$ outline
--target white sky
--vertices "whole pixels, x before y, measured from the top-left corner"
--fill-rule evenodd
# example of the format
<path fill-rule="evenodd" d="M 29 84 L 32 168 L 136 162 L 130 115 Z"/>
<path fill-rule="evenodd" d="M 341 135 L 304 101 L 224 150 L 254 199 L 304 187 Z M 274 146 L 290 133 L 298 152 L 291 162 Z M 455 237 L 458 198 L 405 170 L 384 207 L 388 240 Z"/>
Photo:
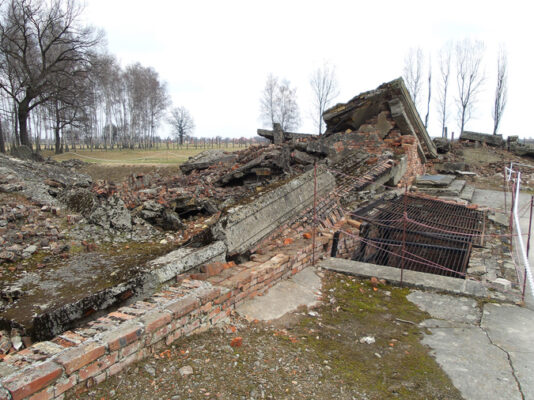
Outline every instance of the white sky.
<path fill-rule="evenodd" d="M 337 102 L 345 102 L 359 93 L 401 76 L 405 55 L 410 47 L 420 47 L 437 62 L 437 51 L 446 41 L 467 38 L 483 40 L 486 44 L 485 61 L 486 84 L 473 119 L 467 124 L 466 129 L 491 133 L 492 123 L 491 113 L 495 84 L 497 48 L 501 42 L 506 46 L 508 54 L 509 83 L 508 102 L 500 130 L 504 135 L 534 136 L 531 125 L 525 121 L 531 110 L 533 61 L 532 42 L 534 35 L 531 9 L 526 1 L 489 1 L 453 0 L 445 1 L 318 1 L 272 0 L 266 1 L 86 0 L 85 17 L 89 23 L 106 31 L 109 50 L 125 65 L 138 61 L 144 65 L 154 67 L 168 86 L 174 105 L 188 108 L 196 123 L 195 136 L 252 137 L 263 123 L 259 118 L 259 99 L 268 73 L 286 78 L 296 87 L 302 120 L 300 132 L 315 132 L 309 115 L 311 108 L 310 74 L 326 61 L 336 67 L 340 90 Z M 436 118 L 436 104 L 432 101 L 429 134 L 439 136 L 440 125 Z M 455 115 L 451 115 L 448 130 L 458 132 Z M 449 90 L 455 95 L 456 85 L 454 80 Z M 162 128 L 161 136 L 166 136 L 167 129 Z M 436 65 L 433 79 L 438 78 Z M 456 112 L 451 101 L 450 110 Z M 437 85 L 432 90 L 437 94 Z"/>

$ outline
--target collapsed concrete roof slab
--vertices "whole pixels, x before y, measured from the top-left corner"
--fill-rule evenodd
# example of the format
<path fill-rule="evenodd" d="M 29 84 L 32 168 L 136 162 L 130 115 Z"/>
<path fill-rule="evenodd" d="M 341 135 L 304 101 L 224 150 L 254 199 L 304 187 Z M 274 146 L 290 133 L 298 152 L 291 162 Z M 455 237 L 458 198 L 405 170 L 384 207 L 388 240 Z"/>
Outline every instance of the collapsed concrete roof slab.
<path fill-rule="evenodd" d="M 220 163 L 225 164 L 231 164 L 237 159 L 237 155 L 232 153 L 227 152 L 220 150 L 207 150 L 189 158 L 184 164 L 180 165 L 180 170 L 185 174 L 189 173 L 194 170 L 201 170 L 206 169 L 213 165 L 216 165 Z"/>
<path fill-rule="evenodd" d="M 230 209 L 218 222 L 212 229 L 213 236 L 217 239 L 225 242 L 229 256 L 246 253 L 254 246 L 302 211 L 313 204 L 314 192 L 314 171 L 311 170 L 262 195 L 251 203 Z M 321 197 L 333 190 L 336 184 L 334 176 L 321 168 L 317 170 L 317 196 Z"/>
<path fill-rule="evenodd" d="M 327 126 L 325 136 L 348 130 L 357 130 L 368 120 L 384 111 L 390 111 L 392 116 L 403 135 L 412 135 L 418 138 L 420 145 L 420 153 L 421 157 L 437 158 L 437 151 L 419 115 L 402 78 L 399 78 L 390 82 L 380 85 L 377 89 L 362 93 L 345 103 L 338 104 L 323 113 L 323 118 Z"/>
<path fill-rule="evenodd" d="M 289 141 L 302 139 L 306 139 L 317 135 L 303 133 L 287 132 L 283 132 L 284 138 L 284 140 L 289 140 Z M 275 130 L 257 129 L 257 134 L 262 137 L 269 139 L 272 143 L 275 143 Z"/>
<path fill-rule="evenodd" d="M 491 134 L 487 134 L 469 131 L 463 131 L 460 136 L 460 140 L 466 140 L 476 142 L 485 143 L 489 145 L 500 147 L 504 146 L 504 141 L 502 135 L 498 134 L 493 135 Z"/>

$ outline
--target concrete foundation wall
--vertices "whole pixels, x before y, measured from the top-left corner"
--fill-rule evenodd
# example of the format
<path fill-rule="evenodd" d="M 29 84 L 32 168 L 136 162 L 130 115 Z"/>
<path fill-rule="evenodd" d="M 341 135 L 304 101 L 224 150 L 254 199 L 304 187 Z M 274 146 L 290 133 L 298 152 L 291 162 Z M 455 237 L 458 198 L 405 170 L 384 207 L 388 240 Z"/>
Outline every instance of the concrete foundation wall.
<path fill-rule="evenodd" d="M 249 204 L 235 207 L 229 210 L 227 215 L 221 218 L 213 230 L 214 237 L 226 244 L 229 255 L 244 253 L 250 249 L 300 212 L 313 204 L 314 188 L 314 171 L 310 170 L 287 183 L 263 195 Z M 335 188 L 335 179 L 332 174 L 318 168 L 317 177 L 317 196 L 321 197 Z"/>

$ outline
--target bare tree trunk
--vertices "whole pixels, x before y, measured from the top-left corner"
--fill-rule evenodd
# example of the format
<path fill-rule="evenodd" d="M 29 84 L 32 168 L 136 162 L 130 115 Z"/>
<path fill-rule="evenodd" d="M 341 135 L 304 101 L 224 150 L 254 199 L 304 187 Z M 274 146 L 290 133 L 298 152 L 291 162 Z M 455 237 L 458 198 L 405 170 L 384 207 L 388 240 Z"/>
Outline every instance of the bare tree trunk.
<path fill-rule="evenodd" d="M 2 126 L 2 122 L 0 118 L 0 152 L 5 154 L 6 152 L 4 136 Z"/>
<path fill-rule="evenodd" d="M 432 66 L 431 59 L 429 56 L 429 61 L 428 82 L 428 91 L 427 106 L 427 110 L 425 118 L 425 124 L 424 122 L 425 129 L 428 128 L 428 122 L 430 110 L 431 95 L 432 87 Z"/>
<path fill-rule="evenodd" d="M 25 145 L 31 148 L 31 142 L 29 136 L 27 124 L 29 113 L 27 102 L 24 101 L 18 105 L 18 122 L 19 126 L 20 144 Z"/>

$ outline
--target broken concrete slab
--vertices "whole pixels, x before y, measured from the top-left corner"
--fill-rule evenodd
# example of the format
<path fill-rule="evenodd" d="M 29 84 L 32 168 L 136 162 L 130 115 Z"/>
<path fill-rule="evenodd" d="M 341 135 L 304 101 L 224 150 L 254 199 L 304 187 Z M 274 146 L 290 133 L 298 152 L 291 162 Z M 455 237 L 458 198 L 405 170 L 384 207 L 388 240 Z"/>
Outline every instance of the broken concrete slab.
<path fill-rule="evenodd" d="M 494 345 L 499 347 L 510 356 L 510 360 L 513 367 L 525 399 L 534 399 L 534 381 L 532 378 L 532 372 L 534 368 L 534 356 L 533 358 L 534 340 L 532 333 L 534 330 L 534 311 L 513 305 L 501 304 L 486 304 L 484 308 L 481 323 L 481 328 L 485 329 L 489 338 Z"/>
<path fill-rule="evenodd" d="M 417 186 L 417 191 L 427 194 L 436 196 L 459 197 L 467 181 L 461 180 L 454 180 L 449 186 L 443 187 L 421 187 Z"/>
<path fill-rule="evenodd" d="M 422 310 L 430 314 L 434 318 L 467 324 L 476 324 L 480 320 L 481 312 L 475 299 L 464 297 L 456 297 L 448 295 L 444 295 L 431 292 L 413 291 L 407 297 L 407 299 L 418 306 Z"/>
<path fill-rule="evenodd" d="M 506 353 L 497 347 L 492 345 L 485 332 L 476 326 L 471 327 L 451 328 L 430 328 L 431 335 L 425 335 L 422 343 L 432 348 L 431 354 L 435 357 L 438 363 L 451 379 L 455 387 L 459 389 L 463 397 L 470 400 L 500 400 L 504 399 L 519 400 L 523 398 L 517 387 Z"/>
<path fill-rule="evenodd" d="M 437 158 L 437 150 L 426 130 L 402 78 L 393 81 L 380 85 L 377 89 L 362 93 L 345 103 L 338 104 L 323 112 L 323 118 L 327 126 L 326 136 L 334 133 L 348 131 L 356 131 L 368 120 L 386 110 L 390 111 L 394 121 L 404 135 L 415 135 L 419 141 L 419 152 L 421 157 Z M 379 136 L 383 134 L 383 129 L 378 129 Z M 386 128 L 383 124 L 377 124 Z"/>
<path fill-rule="evenodd" d="M 213 235 L 216 239 L 223 241 L 227 247 L 229 255 L 242 254 L 246 252 L 285 223 L 294 218 L 302 211 L 313 204 L 314 184 L 314 170 L 305 173 L 287 183 L 261 195 L 249 204 L 237 206 L 228 210 L 226 215 L 224 215 L 212 229 Z M 317 174 L 317 188 L 318 198 L 333 190 L 335 186 L 335 178 L 327 171 L 320 168 Z"/>
<path fill-rule="evenodd" d="M 504 145 L 504 141 L 502 135 L 498 134 L 494 135 L 475 132 L 469 131 L 463 131 L 460 136 L 460 140 L 465 140 L 473 142 L 484 143 L 492 146 L 501 147 Z"/>
<path fill-rule="evenodd" d="M 473 186 L 467 185 L 466 184 L 460 194 L 460 199 L 465 200 L 471 202 L 475 191 L 475 187 Z"/>
<path fill-rule="evenodd" d="M 267 321 L 277 319 L 289 312 L 295 311 L 301 306 L 313 307 L 319 303 L 321 286 L 321 279 L 317 274 L 315 268 L 309 267 L 294 275 L 291 279 L 282 281 L 271 288 L 264 296 L 256 297 L 251 300 L 245 301 L 236 307 L 237 312 L 250 320 L 254 320 Z"/>
<path fill-rule="evenodd" d="M 522 399 L 533 398 L 533 382 L 530 372 L 534 364 L 533 359 L 529 355 L 534 342 L 530 333 L 534 327 L 533 312 L 515 305 L 484 303 L 482 315 L 476 301 L 462 296 L 449 296 L 435 293 L 421 292 L 413 292 L 406 297 L 423 310 L 429 313 L 432 318 L 421 322 L 420 326 L 428 329 L 431 334 L 425 334 L 422 343 L 430 346 L 437 361 L 466 399 Z"/>
<path fill-rule="evenodd" d="M 221 241 L 217 241 L 201 248 L 184 247 L 180 248 L 154 260 L 150 261 L 147 265 L 150 269 L 156 284 L 164 283 L 174 278 L 179 274 L 183 273 L 203 264 L 226 261 L 226 245 Z"/>
<path fill-rule="evenodd" d="M 257 134 L 262 137 L 269 139 L 273 143 L 277 143 L 275 144 L 281 143 L 278 137 L 279 134 L 277 129 L 270 130 L 262 129 L 257 129 Z M 282 141 L 290 141 L 309 138 L 317 135 L 303 133 L 287 132 L 283 132 L 283 136 Z M 275 135 L 277 138 L 275 141 Z"/>
<path fill-rule="evenodd" d="M 487 289 L 481 282 L 473 280 L 455 278 L 414 271 L 406 270 L 402 274 L 402 282 L 405 286 L 423 289 L 434 289 L 448 293 L 465 295 L 484 298 L 492 298 L 503 301 L 516 302 L 520 300 L 520 294 L 495 292 Z M 328 270 L 367 278 L 376 277 L 397 285 L 401 283 L 401 269 L 393 267 L 384 266 L 356 261 L 333 258 L 329 258 L 320 262 L 318 266 Z"/>
<path fill-rule="evenodd" d="M 184 164 L 180 165 L 180 170 L 185 174 L 189 173 L 194 170 L 199 170 L 206 169 L 213 165 L 221 163 L 226 164 L 231 164 L 237 159 L 237 155 L 235 153 L 231 153 L 220 150 L 206 150 L 194 156 L 189 158 Z"/>
<path fill-rule="evenodd" d="M 440 174 L 436 175 L 423 175 L 416 178 L 415 183 L 416 186 L 422 188 L 441 188 L 450 186 L 451 184 L 456 178 L 454 175 L 445 175 Z"/>

